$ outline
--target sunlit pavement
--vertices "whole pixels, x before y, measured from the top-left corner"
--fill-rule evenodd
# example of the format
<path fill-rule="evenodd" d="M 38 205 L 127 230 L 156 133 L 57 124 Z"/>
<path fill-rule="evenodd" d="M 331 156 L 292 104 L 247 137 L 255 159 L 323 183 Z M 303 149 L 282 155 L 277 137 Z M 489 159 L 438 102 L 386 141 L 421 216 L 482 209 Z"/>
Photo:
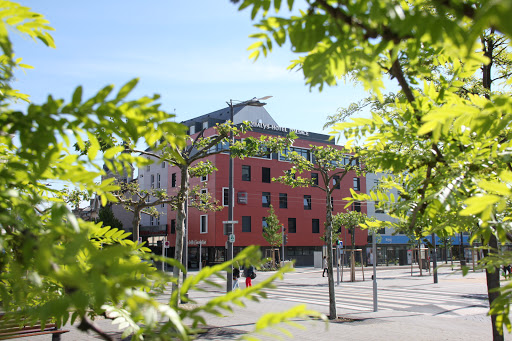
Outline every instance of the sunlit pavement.
<path fill-rule="evenodd" d="M 335 268 L 334 275 L 338 321 L 326 323 L 321 321 L 297 319 L 293 321 L 303 329 L 284 324 L 278 325 L 291 332 L 294 340 L 486 340 L 492 340 L 490 319 L 486 314 L 488 310 L 485 273 L 471 271 L 464 278 L 455 263 L 453 271 L 449 264 L 439 269 L 438 284 L 433 284 L 433 277 L 427 270 L 420 276 L 418 267 L 414 268 L 411 276 L 411 266 L 391 267 L 377 267 L 377 294 L 378 312 L 373 312 L 373 293 L 372 268 L 365 268 L 364 278 L 360 267 L 356 272 L 356 282 L 349 282 L 350 274 L 346 267 L 343 275 L 343 281 L 337 286 L 337 273 Z M 322 277 L 322 268 L 302 267 L 284 275 L 284 280 L 277 280 L 275 289 L 266 290 L 267 298 L 259 302 L 247 301 L 245 307 L 236 307 L 233 314 L 226 312 L 222 317 L 206 316 L 205 332 L 196 338 L 202 340 L 234 340 L 253 330 L 259 317 L 267 313 L 284 311 L 300 304 L 306 304 L 307 308 L 329 315 L 329 299 L 327 279 Z M 190 292 L 190 298 L 200 304 L 225 292 L 226 282 L 218 279 L 221 289 L 202 286 L 207 292 L 196 291 Z M 63 341 L 98 340 L 96 336 L 81 333 L 73 326 L 65 326 L 72 331 L 61 336 Z M 97 320 L 98 326 L 120 340 L 120 334 L 110 320 Z M 260 271 L 253 282 L 257 283 L 273 273 Z M 267 331 L 286 339 L 291 339 L 275 327 Z M 49 340 L 48 334 L 27 339 L 32 341 Z M 262 340 L 277 340 L 269 335 L 255 334 Z M 169 299 L 170 289 L 158 299 L 164 302 Z M 240 287 L 245 289 L 245 278 L 240 279 Z M 512 340 L 512 336 L 506 333 L 505 340 Z M 198 272 L 192 270 L 190 276 Z"/>

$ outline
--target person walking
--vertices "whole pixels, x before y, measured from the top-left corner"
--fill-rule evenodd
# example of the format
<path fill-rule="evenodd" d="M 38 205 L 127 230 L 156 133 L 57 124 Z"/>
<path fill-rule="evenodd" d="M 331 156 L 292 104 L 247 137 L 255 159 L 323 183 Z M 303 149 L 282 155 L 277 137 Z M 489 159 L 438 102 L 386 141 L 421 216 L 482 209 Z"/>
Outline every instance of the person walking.
<path fill-rule="evenodd" d="M 232 274 L 233 278 L 233 286 L 232 290 L 235 290 L 236 288 L 240 289 L 239 282 L 240 274 L 240 270 L 238 267 L 234 267 L 233 270 Z"/>
<path fill-rule="evenodd" d="M 327 260 L 325 255 L 323 258 L 323 272 L 322 277 L 326 277 L 325 276 L 326 271 L 328 275 L 329 272 L 328 271 L 328 265 Z"/>
<path fill-rule="evenodd" d="M 249 266 L 244 268 L 244 275 L 246 279 L 246 287 L 252 287 L 252 278 L 253 280 L 256 276 L 254 269 L 255 268 L 251 265 Z"/>

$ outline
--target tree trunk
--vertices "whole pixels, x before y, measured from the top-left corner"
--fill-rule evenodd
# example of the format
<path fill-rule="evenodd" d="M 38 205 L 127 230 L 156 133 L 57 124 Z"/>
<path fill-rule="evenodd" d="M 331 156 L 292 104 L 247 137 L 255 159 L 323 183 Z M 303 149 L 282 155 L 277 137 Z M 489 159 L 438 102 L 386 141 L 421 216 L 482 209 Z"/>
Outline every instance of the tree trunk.
<path fill-rule="evenodd" d="M 489 63 L 482 65 L 482 79 L 483 87 L 489 90 L 489 93 L 484 94 L 487 99 L 490 99 L 490 95 L 492 83 L 492 78 L 491 80 L 493 62 L 494 42 L 491 35 L 482 41 L 484 48 L 484 55 L 490 59 Z M 489 304 L 491 305 L 494 300 L 499 297 L 499 292 L 495 291 L 500 288 L 500 269 L 498 268 L 491 274 L 486 268 L 486 277 L 487 283 Z M 496 315 L 491 315 L 493 338 L 494 341 L 499 341 L 504 340 L 503 331 L 501 329 L 501 335 L 496 324 Z M 497 237 L 493 234 L 490 235 L 489 246 L 498 253 L 498 242 Z M 489 251 L 484 250 L 484 257 L 488 255 Z M 491 34 L 494 34 L 494 29 L 491 29 Z"/>
<path fill-rule="evenodd" d="M 140 237 L 139 228 L 141 217 L 141 211 L 142 209 L 138 207 L 135 207 L 133 213 L 132 225 L 133 231 L 133 241 L 136 243 L 138 243 L 139 237 Z"/>
<path fill-rule="evenodd" d="M 355 282 L 355 227 L 352 227 L 351 230 L 351 248 L 352 246 L 351 258 L 350 263 L 351 261 L 351 282 Z"/>
<path fill-rule="evenodd" d="M 488 297 L 489 305 L 491 306 L 494 300 L 499 297 L 499 292 L 495 291 L 500 288 L 500 270 L 498 267 L 492 274 L 486 269 L 486 276 L 488 292 Z M 492 330 L 493 336 L 493 341 L 504 341 L 503 329 L 499 330 L 496 324 L 496 315 L 491 315 Z M 488 244 L 494 252 L 498 252 L 498 242 L 496 236 L 492 233 Z M 489 251 L 484 249 L 484 257 L 488 255 Z"/>
<path fill-rule="evenodd" d="M 332 267 L 333 259 L 333 253 L 332 226 L 332 217 L 331 196 L 328 190 L 327 192 L 326 200 L 327 204 L 326 217 L 326 226 L 327 234 L 326 232 L 327 254 L 328 276 L 329 298 L 329 319 L 337 319 L 336 304 L 336 300 L 334 288 L 333 265 Z"/>
<path fill-rule="evenodd" d="M 351 268 L 350 272 L 351 276 L 351 282 L 355 282 L 355 254 L 354 250 L 351 254 Z"/>
<path fill-rule="evenodd" d="M 187 169 L 181 169 L 181 186 L 180 191 L 178 194 L 178 205 L 177 209 L 176 230 L 175 254 L 174 259 L 181 261 L 183 258 L 183 251 L 184 247 L 183 240 L 185 233 L 186 225 L 185 227 L 186 213 L 186 200 L 188 191 L 189 181 L 189 177 Z M 175 283 L 172 284 L 172 288 L 173 294 L 177 289 L 179 294 L 180 280 L 180 269 L 176 265 L 173 269 L 173 277 L 177 279 Z"/>

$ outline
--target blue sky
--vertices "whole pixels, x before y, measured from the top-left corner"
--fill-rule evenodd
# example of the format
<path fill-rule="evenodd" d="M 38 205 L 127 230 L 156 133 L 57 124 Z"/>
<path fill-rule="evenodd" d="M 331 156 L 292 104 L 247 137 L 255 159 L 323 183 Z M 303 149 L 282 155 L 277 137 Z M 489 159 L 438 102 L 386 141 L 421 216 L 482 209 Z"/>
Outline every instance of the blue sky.
<path fill-rule="evenodd" d="M 366 96 L 362 89 L 349 83 L 325 89 L 320 93 L 317 89 L 310 90 L 305 84 L 301 73 L 285 70 L 295 56 L 288 46 L 276 49 L 270 55 L 255 62 L 249 60 L 247 48 L 253 41 L 248 36 L 256 31 L 248 11 L 238 12 L 237 7 L 227 0 L 207 0 L 187 1 L 165 0 L 85 1 L 29 0 L 21 3 L 46 16 L 56 30 L 53 34 L 57 48 L 52 49 L 26 38 L 14 36 L 15 54 L 36 69 L 18 74 L 14 87 L 30 95 L 33 103 L 42 103 L 48 94 L 69 100 L 75 87 L 82 84 L 86 95 L 91 95 L 107 84 L 115 84 L 117 88 L 134 77 L 140 77 L 140 83 L 134 92 L 134 96 L 160 94 L 163 110 L 176 113 L 178 122 L 225 107 L 228 99 L 241 100 L 272 95 L 266 107 L 268 111 L 281 126 L 321 133 L 326 116 Z"/>

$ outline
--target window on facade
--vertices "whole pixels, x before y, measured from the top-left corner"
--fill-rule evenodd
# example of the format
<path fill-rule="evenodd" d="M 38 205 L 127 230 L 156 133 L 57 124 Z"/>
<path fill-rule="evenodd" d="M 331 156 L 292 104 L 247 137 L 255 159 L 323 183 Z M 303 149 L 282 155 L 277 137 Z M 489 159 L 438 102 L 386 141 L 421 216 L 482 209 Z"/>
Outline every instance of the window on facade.
<path fill-rule="evenodd" d="M 218 143 L 216 146 L 212 147 L 212 151 L 217 151 L 215 152 L 223 151 L 228 152 L 229 150 L 229 141 L 225 141 Z"/>
<path fill-rule="evenodd" d="M 242 216 L 242 232 L 251 232 L 251 216 Z"/>
<path fill-rule="evenodd" d="M 308 149 L 292 147 L 291 150 L 291 152 L 295 152 L 299 155 L 303 157 L 307 160 L 310 161 L 310 150 Z"/>
<path fill-rule="evenodd" d="M 242 165 L 242 181 L 251 181 L 251 167 L 247 165 Z"/>
<path fill-rule="evenodd" d="M 291 233 L 296 233 L 296 218 L 288 218 L 288 232 Z"/>
<path fill-rule="evenodd" d="M 278 156 L 278 160 L 281 161 L 286 161 L 288 160 L 288 156 L 287 156 L 289 152 L 290 152 L 288 148 L 285 149 L 279 152 Z"/>
<path fill-rule="evenodd" d="M 177 179 L 176 173 L 172 173 L 171 178 L 171 187 L 176 187 L 176 183 Z"/>
<path fill-rule="evenodd" d="M 207 129 L 208 127 L 208 121 L 206 121 L 202 123 L 202 127 L 203 129 Z"/>
<path fill-rule="evenodd" d="M 262 195 L 262 207 L 269 207 L 271 203 L 271 196 L 270 192 L 263 192 Z"/>
<path fill-rule="evenodd" d="M 311 195 L 304 195 L 304 201 L 303 199 L 304 205 L 304 210 L 311 210 Z"/>
<path fill-rule="evenodd" d="M 293 173 L 292 175 L 292 170 L 290 169 L 291 170 L 286 170 L 285 172 L 288 176 L 288 174 L 292 176 L 292 179 L 296 179 L 296 173 Z"/>
<path fill-rule="evenodd" d="M 353 205 L 353 210 L 359 212 L 361 212 L 361 203 L 359 202 L 354 202 Z"/>
<path fill-rule="evenodd" d="M 356 177 L 354 177 L 353 180 L 353 187 L 355 191 L 360 191 L 360 178 Z"/>
<path fill-rule="evenodd" d="M 157 174 L 157 188 L 158 188 L 162 187 L 160 186 L 161 184 L 161 175 L 159 174 Z"/>
<path fill-rule="evenodd" d="M 206 176 L 201 176 L 201 182 L 204 182 L 208 181 L 208 175 L 204 175 Z"/>
<path fill-rule="evenodd" d="M 160 217 L 159 216 L 155 218 L 155 225 L 160 225 Z"/>
<path fill-rule="evenodd" d="M 270 168 L 264 167 L 262 167 L 262 182 L 266 183 L 270 183 L 271 181 L 271 175 Z"/>
<path fill-rule="evenodd" d="M 358 158 L 353 158 L 353 156 L 351 155 L 345 155 L 343 158 L 341 163 L 344 165 L 348 165 L 355 166 L 359 165 L 359 161 Z"/>
<path fill-rule="evenodd" d="M 165 204 L 161 204 L 161 207 L 164 208 L 165 208 Z"/>
<path fill-rule="evenodd" d="M 287 194 L 285 193 L 280 193 L 279 196 L 279 208 L 287 208 Z"/>
<path fill-rule="evenodd" d="M 146 170 L 146 171 L 150 171 L 150 165 L 147 165 Z"/>
<path fill-rule="evenodd" d="M 311 173 L 311 178 L 313 182 L 314 187 L 315 186 L 318 186 L 319 182 L 319 178 L 318 173 Z"/>
<path fill-rule="evenodd" d="M 338 182 L 340 178 L 339 176 L 333 176 L 333 183 L 334 189 L 340 189 L 340 183 Z"/>
<path fill-rule="evenodd" d="M 289 161 L 289 159 L 288 155 L 293 152 L 297 153 L 298 155 L 303 157 L 307 160 L 310 161 L 310 150 L 308 149 L 300 148 L 296 147 L 293 147 L 286 149 L 279 153 L 279 160 L 282 161 Z"/>
<path fill-rule="evenodd" d="M 177 220 L 173 219 L 171 221 L 171 228 L 170 232 L 171 234 L 175 234 L 176 232 L 176 221 Z"/>
<path fill-rule="evenodd" d="M 264 229 L 268 227 L 268 224 L 266 220 L 266 217 L 263 217 L 262 220 L 262 229 Z"/>
<path fill-rule="evenodd" d="M 379 207 L 379 201 L 375 201 L 375 213 L 384 213 L 384 209 L 381 207 Z"/>
<path fill-rule="evenodd" d="M 165 168 L 166 164 L 166 162 L 162 162 L 161 165 L 162 168 Z"/>
<path fill-rule="evenodd" d="M 229 188 L 225 187 L 224 189 L 223 187 L 223 198 L 222 203 L 223 201 L 223 206 L 229 206 Z M 234 194 L 234 189 L 233 192 Z"/>
<path fill-rule="evenodd" d="M 154 217 L 152 216 L 150 216 L 150 224 L 151 226 L 154 225 Z"/>
<path fill-rule="evenodd" d="M 207 215 L 201 215 L 200 218 L 200 233 L 207 233 L 208 231 L 208 224 Z"/>
<path fill-rule="evenodd" d="M 262 153 L 262 155 L 258 156 L 258 157 L 266 159 L 271 159 L 272 157 L 272 153 L 270 152 L 270 148 L 265 148 L 267 147 L 260 146 L 260 149 Z"/>
<path fill-rule="evenodd" d="M 208 189 L 204 188 L 201 189 L 201 194 L 204 195 L 206 195 L 208 193 Z M 206 204 L 206 201 L 204 200 L 202 200 L 202 204 Z"/>
<path fill-rule="evenodd" d="M 154 174 L 151 174 L 150 183 L 150 187 L 153 188 L 154 188 L 155 184 L 155 178 Z"/>
<path fill-rule="evenodd" d="M 194 123 L 191 127 L 190 125 L 189 134 L 190 135 L 196 134 L 195 133 L 195 125 Z"/>
<path fill-rule="evenodd" d="M 319 223 L 319 219 L 312 219 L 312 233 L 320 233 Z"/>

